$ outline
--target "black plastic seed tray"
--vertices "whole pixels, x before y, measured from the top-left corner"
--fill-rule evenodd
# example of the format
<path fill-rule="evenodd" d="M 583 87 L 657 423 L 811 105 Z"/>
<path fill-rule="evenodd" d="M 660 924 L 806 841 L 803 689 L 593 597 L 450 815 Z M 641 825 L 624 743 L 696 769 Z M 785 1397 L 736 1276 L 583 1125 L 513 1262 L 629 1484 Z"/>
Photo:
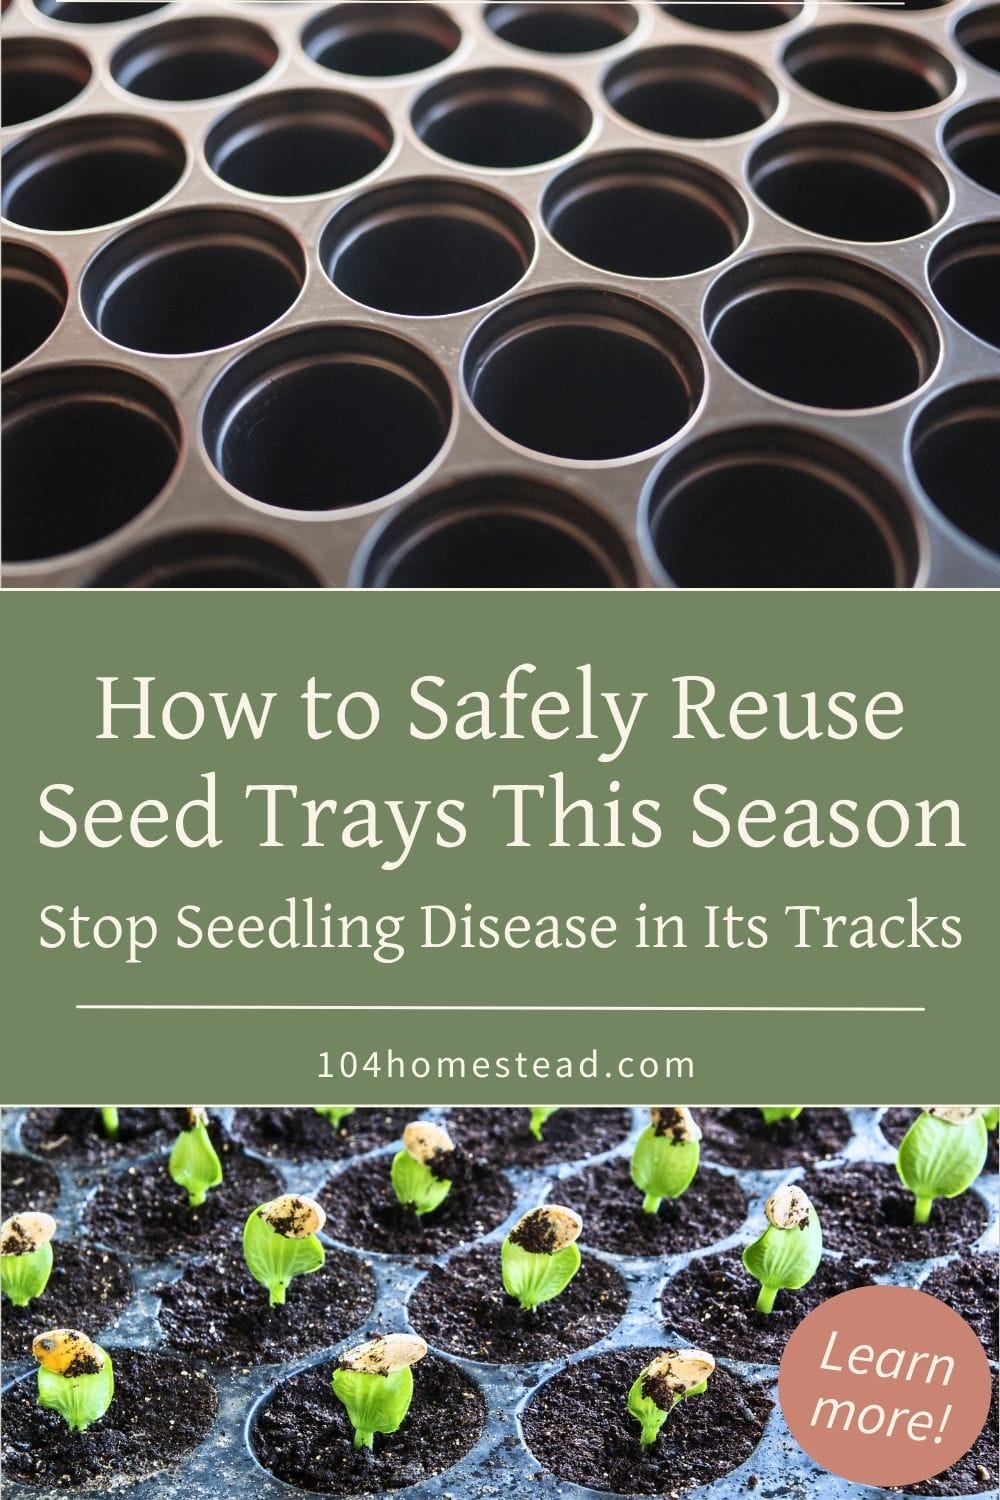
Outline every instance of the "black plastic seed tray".
<path fill-rule="evenodd" d="M 389 1492 L 411 1500 L 479 1500 L 506 1495 L 515 1500 L 608 1500 L 608 1494 L 560 1479 L 539 1464 L 525 1440 L 522 1418 L 553 1376 L 611 1352 L 693 1342 L 679 1310 L 687 1301 L 671 1290 L 718 1253 L 742 1245 L 760 1231 L 762 1201 L 779 1183 L 809 1173 L 848 1175 L 894 1159 L 876 1110 L 826 1111 L 839 1143 L 833 1156 L 813 1144 L 800 1166 L 783 1151 L 784 1165 L 754 1171 L 723 1165 L 720 1128 L 707 1117 L 700 1175 L 708 1178 L 706 1193 L 746 1199 L 730 1233 L 666 1257 L 614 1254 L 594 1248 L 584 1224 L 584 1256 L 602 1263 L 621 1279 L 627 1298 L 624 1314 L 604 1337 L 568 1356 L 513 1364 L 488 1364 L 435 1349 L 434 1331 L 415 1313 L 416 1328 L 429 1340 L 433 1357 L 455 1364 L 479 1393 L 486 1412 L 482 1433 L 464 1456 L 433 1478 Z M 200 1446 L 178 1465 L 129 1486 L 135 1500 L 226 1500 L 243 1493 L 269 1500 L 305 1493 L 262 1470 L 253 1453 L 258 1415 L 291 1376 L 316 1367 L 325 1381 L 339 1351 L 368 1330 L 409 1330 L 410 1306 L 427 1274 L 468 1254 L 467 1240 L 440 1253 L 411 1257 L 340 1243 L 359 1277 L 374 1276 L 375 1304 L 356 1332 L 328 1348 L 280 1365 L 209 1364 L 208 1375 L 219 1386 L 220 1416 Z M 868 1266 L 873 1280 L 940 1289 L 940 1277 L 971 1264 L 981 1268 L 988 1292 L 964 1312 L 995 1326 L 998 1179 L 995 1174 L 981 1177 L 964 1209 L 965 1244 L 953 1234 L 960 1220 L 949 1218 L 941 1253 L 923 1261 L 906 1258 L 904 1241 L 873 1243 Z M 775 1404 L 759 1442 L 745 1460 L 708 1485 L 683 1491 L 699 1500 L 731 1500 L 751 1494 L 758 1500 L 888 1500 L 891 1492 L 847 1483 L 817 1469 L 790 1438 Z M 625 1161 L 647 1115 L 630 1110 L 623 1129 L 606 1129 L 610 1148 L 580 1160 L 531 1167 L 505 1166 L 502 1172 L 511 1190 L 509 1212 L 478 1243 L 498 1256 L 501 1239 L 520 1215 L 541 1200 L 572 1201 L 582 1174 L 610 1170 Z M 58 1243 L 71 1243 L 84 1233 L 95 1195 L 107 1194 L 109 1182 L 147 1170 L 155 1158 L 127 1154 L 92 1170 L 64 1164 L 35 1140 L 32 1157 L 58 1166 Z M 156 1288 L 176 1279 L 191 1256 L 158 1262 L 131 1260 L 132 1300 L 116 1325 L 99 1333 L 105 1347 L 153 1350 L 165 1347 Z M 286 1190 L 318 1192 L 330 1212 L 335 1203 L 341 1174 L 385 1172 L 393 1143 L 355 1156 L 290 1161 L 270 1150 L 257 1163 L 278 1171 Z M 997 1494 L 996 1434 L 987 1433 L 975 1453 L 979 1467 L 965 1466 L 958 1488 L 911 1487 L 910 1493 Z M 726 1347 L 714 1349 L 727 1376 L 773 1401 L 777 1372 L 775 1363 L 729 1358 Z M 8 1192 L 24 1165 L 24 1112 L 6 1111 L 3 1126 Z M 52 1500 L 66 1489 L 7 1482 L 13 1500 Z M 6 1370 L 8 1379 L 35 1379 L 23 1363 Z M 225 1126 L 233 1125 L 232 1110 L 212 1111 Z M 511 1111 L 510 1120 L 524 1126 L 527 1111 Z M 831 1216 L 827 1238 L 838 1239 Z M 526 1146 L 536 1161 L 545 1151 Z M 460 1143 L 460 1120 L 451 1126 Z M 330 1256 L 339 1243 L 328 1238 Z"/>
<path fill-rule="evenodd" d="M 4 4 L 4 561 L 11 586 L 997 586 L 1000 582 L 1000 292 L 1000 6 L 904 0 L 739 0 L 735 3 L 412 0 L 328 5 L 281 0 L 11 0 Z"/>

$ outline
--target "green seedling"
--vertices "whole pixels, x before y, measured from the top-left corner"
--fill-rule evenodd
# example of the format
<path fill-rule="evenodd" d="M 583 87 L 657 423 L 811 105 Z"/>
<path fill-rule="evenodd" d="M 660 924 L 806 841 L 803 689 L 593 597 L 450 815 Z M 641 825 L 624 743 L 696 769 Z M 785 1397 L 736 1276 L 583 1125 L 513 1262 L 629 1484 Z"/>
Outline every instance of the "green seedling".
<path fill-rule="evenodd" d="M 996 1131 L 1000 1125 L 1000 1107 L 993 1107 L 985 1109 L 983 1116 L 984 1124 L 988 1132 Z"/>
<path fill-rule="evenodd" d="M 628 1411 L 641 1425 L 641 1443 L 644 1448 L 652 1445 L 670 1414 L 680 1401 L 705 1392 L 708 1380 L 715 1368 L 715 1360 L 710 1354 L 697 1348 L 664 1352 L 642 1370 L 630 1389 L 628 1396 Z"/>
<path fill-rule="evenodd" d="M 765 1124 L 772 1125 L 784 1120 L 795 1120 L 801 1115 L 803 1107 L 761 1107 L 761 1111 Z"/>
<path fill-rule="evenodd" d="M 119 1137 L 120 1122 L 118 1107 L 101 1107 L 101 1112 L 102 1127 L 107 1138 L 113 1141 L 117 1141 Z"/>
<path fill-rule="evenodd" d="M 201 1107 L 188 1107 L 186 1114 L 186 1121 L 171 1150 L 168 1166 L 171 1179 L 188 1192 L 190 1208 L 204 1204 L 208 1190 L 219 1185 L 223 1179 L 222 1165 L 209 1137 L 207 1112 Z"/>
<path fill-rule="evenodd" d="M 982 1170 L 988 1150 L 987 1128 L 983 1118 L 985 1111 L 982 1106 L 926 1106 L 910 1127 L 899 1146 L 896 1165 L 899 1178 L 915 1197 L 914 1224 L 928 1223 L 935 1197 L 955 1198 L 965 1192 Z"/>
<path fill-rule="evenodd" d="M 389 1434 L 398 1430 L 407 1415 L 413 1395 L 413 1377 L 410 1367 L 428 1353 L 428 1345 L 414 1334 L 390 1334 L 354 1347 L 343 1355 L 332 1377 L 332 1392 L 345 1408 L 354 1430 L 353 1447 L 373 1448 L 375 1433 Z"/>
<path fill-rule="evenodd" d="M 526 1213 L 508 1234 L 501 1248 L 501 1271 L 504 1288 L 528 1312 L 560 1295 L 580 1269 L 581 1255 L 576 1242 L 582 1229 L 582 1220 L 573 1210 L 559 1205 L 543 1205 Z"/>
<path fill-rule="evenodd" d="M 744 1250 L 742 1258 L 744 1267 L 761 1285 L 755 1306 L 758 1312 L 768 1314 L 773 1310 L 776 1293 L 781 1289 L 795 1290 L 805 1286 L 813 1277 L 820 1263 L 823 1245 L 819 1219 L 807 1195 L 797 1186 L 784 1186 L 769 1197 L 764 1208 L 767 1226 L 761 1236 Z"/>
<path fill-rule="evenodd" d="M 687 1189 L 696 1174 L 699 1162 L 701 1131 L 689 1110 L 683 1107 L 659 1107 L 650 1109 L 651 1122 L 637 1141 L 631 1160 L 631 1181 L 644 1193 L 643 1210 L 655 1214 L 664 1198 L 677 1198 Z"/>
<path fill-rule="evenodd" d="M 391 1170 L 392 1185 L 400 1203 L 418 1216 L 423 1216 L 437 1209 L 444 1201 L 451 1189 L 453 1178 L 448 1175 L 454 1146 L 447 1132 L 442 1127 L 423 1121 L 415 1121 L 406 1126 L 402 1134 L 403 1148 L 393 1159 Z"/>
<path fill-rule="evenodd" d="M 0 1289 L 14 1306 L 23 1307 L 43 1293 L 48 1282 L 53 1266 L 52 1240 L 57 1228 L 56 1220 L 46 1213 L 27 1212 L 10 1217 L 0 1227 Z"/>
<path fill-rule="evenodd" d="M 557 1111 L 557 1107 L 533 1107 L 530 1112 L 529 1133 L 538 1141 L 543 1140 L 543 1129 L 546 1122 Z"/>
<path fill-rule="evenodd" d="M 83 1431 L 102 1418 L 110 1406 L 114 1392 L 114 1379 L 112 1363 L 109 1354 L 79 1330 L 55 1329 L 38 1335 L 33 1341 L 32 1352 L 39 1365 L 37 1378 L 39 1406 L 57 1411 L 72 1431 Z"/>
<path fill-rule="evenodd" d="M 304 1196 L 289 1194 L 259 1206 L 247 1218 L 243 1233 L 243 1247 L 246 1264 L 253 1278 L 268 1289 L 270 1307 L 285 1305 L 287 1288 L 297 1276 L 314 1272 L 324 1264 L 326 1251 L 317 1237 L 325 1222 L 325 1213 L 318 1203 Z"/>
<path fill-rule="evenodd" d="M 338 1131 L 343 1120 L 354 1113 L 354 1107 L 315 1107 L 315 1113 L 327 1119 L 334 1131 Z"/>

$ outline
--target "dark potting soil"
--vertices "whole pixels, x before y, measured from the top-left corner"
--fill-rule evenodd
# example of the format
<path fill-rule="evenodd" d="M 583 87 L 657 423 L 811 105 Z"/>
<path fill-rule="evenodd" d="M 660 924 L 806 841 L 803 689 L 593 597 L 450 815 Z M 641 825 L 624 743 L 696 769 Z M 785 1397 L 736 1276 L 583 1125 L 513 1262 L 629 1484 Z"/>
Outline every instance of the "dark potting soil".
<path fill-rule="evenodd" d="M 852 1135 L 852 1126 L 846 1113 L 839 1109 L 805 1109 L 796 1120 L 783 1120 L 771 1125 L 766 1124 L 759 1109 L 725 1108 L 708 1108 L 694 1111 L 703 1132 L 702 1156 L 707 1160 L 735 1167 L 758 1169 L 777 1169 L 834 1157 L 840 1153 Z"/>
<path fill-rule="evenodd" d="M 880 1118 L 880 1129 L 891 1146 L 898 1146 L 909 1127 L 920 1112 L 917 1107 L 888 1107 Z M 996 1173 L 1000 1168 L 1000 1154 L 997 1149 L 1000 1144 L 1000 1131 L 989 1131 L 987 1156 L 983 1172 Z"/>
<path fill-rule="evenodd" d="M 48 1159 L 95 1167 L 130 1157 L 162 1150 L 171 1145 L 183 1123 L 183 1109 L 156 1109 L 124 1108 L 119 1110 L 119 1135 L 112 1141 L 104 1132 L 99 1108 L 41 1108 L 27 1110 L 21 1128 L 21 1140 L 25 1147 Z"/>
<path fill-rule="evenodd" d="M 240 1239 L 246 1218 L 254 1207 L 276 1196 L 282 1187 L 274 1170 L 235 1148 L 215 1124 L 210 1132 L 223 1166 L 224 1182 L 209 1191 L 203 1206 L 190 1208 L 187 1193 L 170 1179 L 166 1159 L 130 1167 L 123 1172 L 102 1182 L 85 1210 L 84 1220 L 91 1235 L 114 1249 L 144 1259 L 164 1259 L 217 1248 L 219 1237 Z"/>
<path fill-rule="evenodd" d="M 721 1367 L 714 1371 L 705 1394 L 682 1401 L 667 1420 L 655 1444 L 642 1449 L 639 1424 L 627 1411 L 627 1393 L 640 1371 L 663 1350 L 654 1348 L 633 1348 L 606 1353 L 571 1366 L 544 1383 L 525 1409 L 523 1427 L 528 1446 L 541 1464 L 563 1480 L 609 1492 L 677 1495 L 730 1473 L 748 1458 L 759 1441 L 773 1403 L 763 1392 Z"/>
<path fill-rule="evenodd" d="M 972 1448 L 951 1466 L 932 1479 L 905 1487 L 903 1492 L 920 1496 L 941 1497 L 980 1494 L 987 1490 L 991 1496 L 996 1494 L 999 1464 L 997 1434 L 1000 1423 L 1000 1410 L 998 1406 L 997 1380 L 994 1375 L 992 1398 L 989 1413 L 983 1429 Z"/>
<path fill-rule="evenodd" d="M 477 1442 L 484 1426 L 485 1403 L 476 1385 L 456 1366 L 429 1355 L 413 1367 L 414 1391 L 409 1413 L 400 1429 L 392 1434 L 375 1434 L 373 1450 L 353 1448 L 353 1430 L 345 1411 L 330 1389 L 334 1361 L 313 1367 L 280 1383 L 271 1399 L 260 1411 L 250 1436 L 257 1460 L 280 1480 L 315 1492 L 337 1494 L 371 1494 L 412 1485 L 457 1463 Z"/>
<path fill-rule="evenodd" d="M 870 1283 L 870 1276 L 850 1263 L 824 1257 L 813 1279 L 803 1289 L 778 1291 L 773 1311 L 767 1315 L 754 1311 L 759 1285 L 743 1267 L 738 1250 L 693 1260 L 680 1272 L 666 1283 L 659 1306 L 666 1329 L 691 1341 L 694 1345 L 753 1362 L 778 1364 L 789 1336 L 804 1316 L 827 1298 Z"/>
<path fill-rule="evenodd" d="M 438 1348 L 477 1361 L 494 1364 L 535 1362 L 562 1357 L 588 1347 L 616 1327 L 626 1310 L 627 1292 L 617 1272 L 592 1257 L 584 1256 L 578 1272 L 563 1294 L 528 1313 L 504 1290 L 501 1278 L 499 1245 L 492 1245 L 455 1256 L 444 1266 L 433 1266 L 410 1297 L 409 1316 L 415 1330 Z"/>
<path fill-rule="evenodd" d="M 866 1259 L 883 1268 L 903 1259 L 918 1260 L 962 1250 L 968 1252 L 987 1226 L 989 1216 L 985 1204 L 971 1191 L 953 1199 L 936 1199 L 928 1224 L 913 1224 L 914 1198 L 903 1186 L 892 1164 L 859 1163 L 825 1170 L 811 1170 L 796 1183 L 810 1196 L 821 1221 L 825 1245 L 849 1254 L 855 1260 Z"/>
<path fill-rule="evenodd" d="M 2 1357 L 5 1362 L 31 1359 L 31 1343 L 35 1335 L 47 1328 L 83 1328 L 94 1338 L 118 1320 L 131 1298 L 132 1288 L 127 1269 L 117 1258 L 102 1250 L 61 1242 L 58 1238 L 53 1242 L 54 1264 L 44 1293 L 24 1307 L 15 1307 L 4 1297 L 2 1308 Z"/>
<path fill-rule="evenodd" d="M 544 1123 L 542 1141 L 536 1140 L 527 1129 L 531 1110 L 516 1108 L 484 1108 L 453 1108 L 447 1112 L 446 1123 L 454 1142 L 474 1157 L 501 1165 L 541 1166 L 551 1163 L 578 1160 L 612 1149 L 627 1137 L 631 1124 L 630 1113 L 624 1109 L 560 1109 Z"/>
<path fill-rule="evenodd" d="M 189 1264 L 178 1279 L 158 1289 L 161 1297 L 159 1321 L 170 1346 L 214 1364 L 251 1366 L 278 1362 L 310 1354 L 340 1341 L 364 1322 L 374 1305 L 376 1290 L 372 1272 L 356 1257 L 327 1248 L 325 1264 L 317 1271 L 296 1277 L 287 1291 L 285 1306 L 270 1307 L 267 1289 L 254 1281 L 237 1251 Z"/>
<path fill-rule="evenodd" d="M 402 1109 L 357 1109 L 334 1130 L 329 1121 L 310 1108 L 276 1108 L 272 1109 L 237 1109 L 233 1115 L 233 1136 L 245 1145 L 269 1157 L 277 1156 L 308 1160 L 341 1159 L 393 1143 L 399 1139 L 403 1128 L 413 1117 L 413 1111 Z"/>
<path fill-rule="evenodd" d="M 968 1321 L 983 1345 L 989 1358 L 996 1360 L 998 1356 L 998 1264 L 997 1255 L 984 1255 L 961 1257 L 945 1266 L 937 1268 L 921 1285 L 921 1289 L 943 1301 Z"/>
<path fill-rule="evenodd" d="M 331 1237 L 358 1248 L 418 1258 L 439 1253 L 476 1239 L 503 1222 L 512 1207 L 512 1192 L 503 1175 L 494 1168 L 471 1161 L 456 1150 L 452 1188 L 440 1207 L 421 1217 L 399 1204 L 391 1184 L 389 1157 L 360 1163 L 329 1179 L 318 1196 L 327 1214 L 326 1231 Z"/>
<path fill-rule="evenodd" d="M 684 1252 L 711 1244 L 737 1230 L 746 1216 L 747 1202 L 736 1180 L 702 1166 L 688 1190 L 678 1199 L 663 1201 L 656 1215 L 643 1211 L 643 1195 L 632 1183 L 626 1157 L 590 1166 L 576 1175 L 560 1180 L 553 1192 L 559 1202 L 575 1210 L 583 1219 L 581 1243 L 609 1252 L 635 1256 L 660 1256 Z"/>
<path fill-rule="evenodd" d="M 58 1203 L 60 1192 L 59 1178 L 49 1167 L 28 1157 L 5 1151 L 0 1158 L 0 1218 L 5 1219 L 13 1214 L 31 1210 L 51 1212 Z"/>
<path fill-rule="evenodd" d="M 217 1419 L 218 1399 L 214 1385 L 203 1371 L 195 1371 L 170 1354 L 111 1349 L 115 1379 L 115 1395 L 106 1415 L 82 1433 L 70 1431 L 60 1414 L 37 1407 L 37 1379 L 32 1375 L 17 1383 L 5 1396 L 1 1448 L 3 1472 L 8 1480 L 58 1489 L 85 1489 L 106 1494 L 125 1479 L 127 1483 L 170 1467 L 201 1442 Z"/>

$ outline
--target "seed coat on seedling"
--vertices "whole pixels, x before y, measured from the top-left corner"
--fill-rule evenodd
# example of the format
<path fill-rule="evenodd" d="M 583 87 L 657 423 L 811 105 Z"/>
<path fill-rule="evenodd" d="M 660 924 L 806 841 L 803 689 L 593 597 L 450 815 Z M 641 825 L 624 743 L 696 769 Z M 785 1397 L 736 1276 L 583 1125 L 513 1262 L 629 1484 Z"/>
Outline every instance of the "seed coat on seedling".
<path fill-rule="evenodd" d="M 646 1213 L 657 1213 L 663 1198 L 678 1198 L 688 1188 L 696 1173 L 699 1165 L 701 1131 L 690 1110 L 684 1107 L 652 1107 L 650 1111 L 650 1123 L 637 1141 L 630 1164 L 631 1180 L 644 1195 L 643 1208 Z"/>
<path fill-rule="evenodd" d="M 413 1334 L 390 1334 L 362 1343 L 344 1352 L 332 1376 L 332 1391 L 345 1409 L 354 1430 L 353 1447 L 373 1448 L 375 1432 L 386 1434 L 394 1432 L 402 1425 L 412 1401 L 413 1381 L 411 1366 L 427 1354 L 428 1347 L 424 1340 Z"/>
<path fill-rule="evenodd" d="M 642 1370 L 630 1389 L 627 1400 L 629 1412 L 641 1425 L 641 1443 L 644 1448 L 652 1445 L 671 1412 L 681 1400 L 706 1392 L 708 1380 L 715 1368 L 715 1361 L 712 1355 L 701 1349 L 682 1349 L 663 1352 Z"/>
<path fill-rule="evenodd" d="M 82 1431 L 103 1417 L 111 1403 L 114 1392 L 113 1366 L 109 1354 L 79 1330 L 53 1329 L 38 1335 L 33 1340 L 32 1353 L 39 1365 L 37 1377 L 39 1406 L 58 1411 L 72 1431 Z"/>
<path fill-rule="evenodd" d="M 896 1164 L 899 1178 L 915 1197 L 914 1224 L 928 1223 L 935 1197 L 954 1198 L 965 1192 L 982 1170 L 988 1152 L 988 1136 L 983 1106 L 924 1106 L 899 1145 Z"/>
<path fill-rule="evenodd" d="M 455 1147 L 445 1128 L 426 1121 L 413 1121 L 405 1127 L 402 1135 L 403 1147 L 392 1160 L 391 1181 L 398 1201 L 419 1216 L 432 1212 L 443 1203 L 452 1187 L 453 1177 L 448 1175 Z"/>
<path fill-rule="evenodd" d="M 780 1188 L 767 1199 L 764 1210 L 767 1226 L 759 1238 L 745 1248 L 742 1257 L 744 1268 L 761 1284 L 755 1307 L 757 1311 L 766 1314 L 772 1312 L 777 1291 L 784 1289 L 798 1290 L 812 1279 L 821 1261 L 823 1245 L 820 1222 L 811 1201 L 802 1189 L 794 1185 L 787 1185 Z"/>
<path fill-rule="evenodd" d="M 501 1274 L 505 1291 L 519 1302 L 522 1310 L 530 1312 L 542 1303 L 555 1299 L 569 1284 L 581 1266 L 581 1255 L 576 1242 L 582 1230 L 582 1220 L 573 1210 L 560 1205 L 546 1204 L 529 1211 L 516 1223 L 501 1246 Z"/>
<path fill-rule="evenodd" d="M 15 1307 L 23 1307 L 44 1292 L 53 1267 L 53 1252 L 51 1242 L 57 1228 L 57 1221 L 46 1213 L 27 1212 L 9 1217 L 0 1227 L 0 1289 Z"/>
<path fill-rule="evenodd" d="M 325 1223 L 325 1212 L 315 1200 L 301 1195 L 287 1194 L 259 1206 L 249 1216 L 244 1226 L 243 1247 L 247 1266 L 253 1278 L 268 1289 L 270 1307 L 284 1305 L 288 1288 L 295 1277 L 317 1271 L 325 1263 L 325 1250 L 317 1235 Z"/>

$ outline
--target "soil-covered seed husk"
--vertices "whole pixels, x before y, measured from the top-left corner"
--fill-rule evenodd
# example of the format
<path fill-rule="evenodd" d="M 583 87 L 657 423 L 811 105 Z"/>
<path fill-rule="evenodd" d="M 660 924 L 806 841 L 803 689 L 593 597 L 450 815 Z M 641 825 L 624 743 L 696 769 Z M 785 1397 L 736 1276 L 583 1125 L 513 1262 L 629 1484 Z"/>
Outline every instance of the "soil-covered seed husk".
<path fill-rule="evenodd" d="M 998 1260 L 996 1254 L 960 1256 L 945 1266 L 935 1269 L 921 1285 L 921 1290 L 939 1298 L 961 1315 L 971 1325 L 990 1359 L 998 1359 Z"/>
<path fill-rule="evenodd" d="M 821 1221 L 825 1245 L 844 1252 L 855 1260 L 865 1259 L 884 1269 L 900 1259 L 919 1260 L 962 1250 L 968 1252 L 987 1227 L 989 1214 L 983 1201 L 970 1191 L 954 1199 L 935 1199 L 929 1223 L 920 1226 L 913 1223 L 914 1198 L 903 1185 L 891 1164 L 855 1163 L 840 1167 L 810 1171 L 796 1183 L 810 1196 Z"/>
<path fill-rule="evenodd" d="M 32 1375 L 17 1383 L 5 1396 L 3 1433 L 0 1442 L 3 1471 L 9 1481 L 61 1489 L 85 1489 L 102 1494 L 172 1466 L 205 1438 L 216 1418 L 219 1404 L 215 1387 L 205 1372 L 187 1366 L 170 1354 L 109 1349 L 115 1374 L 115 1395 L 106 1415 L 83 1432 L 72 1432 L 58 1412 L 37 1407 L 37 1379 Z"/>
<path fill-rule="evenodd" d="M 563 1480 L 609 1492 L 675 1496 L 724 1476 L 742 1464 L 756 1447 L 773 1404 L 764 1392 L 719 1366 L 710 1378 L 706 1393 L 682 1400 L 667 1419 L 656 1442 L 645 1450 L 640 1444 L 640 1426 L 627 1410 L 628 1391 L 639 1373 L 663 1349 L 639 1348 L 610 1352 L 571 1366 L 544 1383 L 525 1409 L 523 1424 L 527 1444 L 540 1463 Z"/>
<path fill-rule="evenodd" d="M 331 1379 L 336 1362 L 323 1363 L 282 1382 L 259 1414 L 250 1437 L 258 1461 L 280 1480 L 318 1493 L 368 1495 L 412 1485 L 457 1463 L 477 1442 L 484 1424 L 485 1404 L 477 1386 L 456 1366 L 429 1355 L 413 1367 L 414 1392 L 410 1409 L 401 1427 L 393 1434 L 375 1434 L 373 1450 L 352 1447 L 353 1429 L 342 1405 L 332 1394 Z"/>
<path fill-rule="evenodd" d="M 849 1118 L 841 1109 L 804 1109 L 799 1118 L 766 1124 L 759 1109 L 729 1108 L 707 1108 L 694 1111 L 703 1132 L 702 1158 L 730 1166 L 755 1169 L 779 1169 L 838 1156 L 849 1140 L 853 1131 Z"/>
<path fill-rule="evenodd" d="M 125 1158 L 158 1152 L 171 1145 L 184 1121 L 184 1110 L 180 1108 L 166 1109 L 119 1108 L 119 1131 L 116 1139 L 109 1138 L 104 1131 L 99 1108 L 39 1108 L 26 1111 L 21 1130 L 21 1139 L 25 1147 L 46 1159 L 93 1167 L 99 1167 Z"/>
<path fill-rule="evenodd" d="M 505 1292 L 501 1278 L 499 1244 L 456 1255 L 444 1266 L 433 1266 L 411 1296 L 408 1313 L 414 1328 L 428 1341 L 447 1352 L 485 1363 L 527 1363 L 559 1358 L 588 1347 L 616 1327 L 626 1310 L 627 1293 L 616 1271 L 592 1257 L 584 1256 L 576 1276 L 559 1296 L 529 1312 L 523 1311 L 517 1301 Z"/>
<path fill-rule="evenodd" d="M 43 1163 L 34 1161 L 29 1157 L 5 1151 L 0 1158 L 0 1219 L 5 1219 L 14 1214 L 29 1211 L 53 1212 L 59 1200 L 60 1186 L 56 1173 Z"/>
<path fill-rule="evenodd" d="M 83 1328 L 95 1337 L 118 1320 L 130 1301 L 132 1289 L 127 1269 L 115 1256 L 98 1249 L 57 1240 L 53 1242 L 53 1267 L 43 1294 L 23 1307 L 15 1307 L 4 1297 L 2 1305 L 2 1355 L 4 1362 L 30 1360 L 32 1339 L 43 1328 Z"/>
<path fill-rule="evenodd" d="M 440 1207 L 421 1217 L 399 1203 L 392 1188 L 389 1158 L 361 1162 L 330 1179 L 318 1195 L 327 1213 L 326 1232 L 333 1238 L 357 1248 L 417 1258 L 437 1254 L 472 1241 L 500 1225 L 511 1210 L 513 1193 L 499 1170 L 472 1162 L 457 1150 L 448 1156 L 448 1171 L 454 1185 Z"/>
<path fill-rule="evenodd" d="M 251 1366 L 298 1358 L 335 1344 L 363 1324 L 374 1304 L 376 1288 L 371 1271 L 356 1257 L 327 1248 L 325 1263 L 317 1271 L 296 1277 L 287 1289 L 285 1305 L 270 1307 L 268 1289 L 255 1281 L 237 1251 L 189 1264 L 178 1279 L 159 1289 L 161 1300 L 159 1321 L 170 1346 L 213 1364 Z"/>
<path fill-rule="evenodd" d="M 659 1308 L 666 1328 L 699 1347 L 724 1352 L 729 1357 L 760 1363 L 778 1364 L 790 1334 L 806 1314 L 832 1296 L 871 1283 L 865 1271 L 849 1262 L 824 1257 L 813 1279 L 799 1290 L 779 1290 L 771 1314 L 758 1313 L 754 1308 L 760 1284 L 743 1268 L 739 1250 L 695 1259 L 665 1284 Z"/>
<path fill-rule="evenodd" d="M 917 1107 L 889 1107 L 884 1112 L 879 1122 L 882 1133 L 891 1145 L 898 1146 L 909 1127 L 920 1112 Z M 1000 1164 L 998 1149 L 1000 1145 L 1000 1131 L 989 1131 L 987 1156 L 983 1171 L 990 1173 L 996 1173 Z"/>
<path fill-rule="evenodd" d="M 997 1434 L 1000 1423 L 997 1380 L 994 1375 L 991 1404 L 985 1425 L 973 1446 L 951 1466 L 933 1478 L 905 1487 L 903 1493 L 933 1497 L 996 1494 L 999 1463 Z"/>
<path fill-rule="evenodd" d="M 319 1115 L 311 1108 L 238 1109 L 234 1112 L 232 1131 L 235 1139 L 266 1156 L 311 1160 L 339 1160 L 391 1144 L 399 1139 L 403 1128 L 413 1117 L 413 1111 L 402 1109 L 355 1109 L 335 1130 L 328 1119 Z"/>
<path fill-rule="evenodd" d="M 746 1216 L 747 1202 L 735 1179 L 701 1166 L 692 1184 L 679 1199 L 663 1200 L 657 1213 L 646 1213 L 643 1208 L 643 1194 L 631 1181 L 628 1159 L 618 1158 L 592 1166 L 558 1183 L 559 1201 L 579 1213 L 583 1220 L 581 1243 L 609 1252 L 634 1256 L 662 1256 L 707 1246 L 737 1230 Z"/>
<path fill-rule="evenodd" d="M 96 1239 L 118 1251 L 144 1259 L 164 1259 L 216 1249 L 220 1238 L 239 1238 L 250 1210 L 280 1193 L 282 1184 L 273 1169 L 236 1149 L 215 1123 L 209 1129 L 223 1167 L 223 1183 L 209 1190 L 204 1205 L 189 1208 L 188 1193 L 170 1178 L 166 1159 L 127 1168 L 122 1174 L 102 1181 L 85 1211 L 85 1225 Z"/>
<path fill-rule="evenodd" d="M 500 1165 L 542 1166 L 551 1163 L 579 1160 L 614 1148 L 627 1137 L 630 1127 L 630 1113 L 624 1109 L 558 1109 L 543 1125 L 543 1140 L 537 1141 L 528 1130 L 531 1110 L 518 1108 L 470 1108 L 453 1108 L 447 1112 L 446 1125 L 455 1143 L 476 1158 Z"/>

